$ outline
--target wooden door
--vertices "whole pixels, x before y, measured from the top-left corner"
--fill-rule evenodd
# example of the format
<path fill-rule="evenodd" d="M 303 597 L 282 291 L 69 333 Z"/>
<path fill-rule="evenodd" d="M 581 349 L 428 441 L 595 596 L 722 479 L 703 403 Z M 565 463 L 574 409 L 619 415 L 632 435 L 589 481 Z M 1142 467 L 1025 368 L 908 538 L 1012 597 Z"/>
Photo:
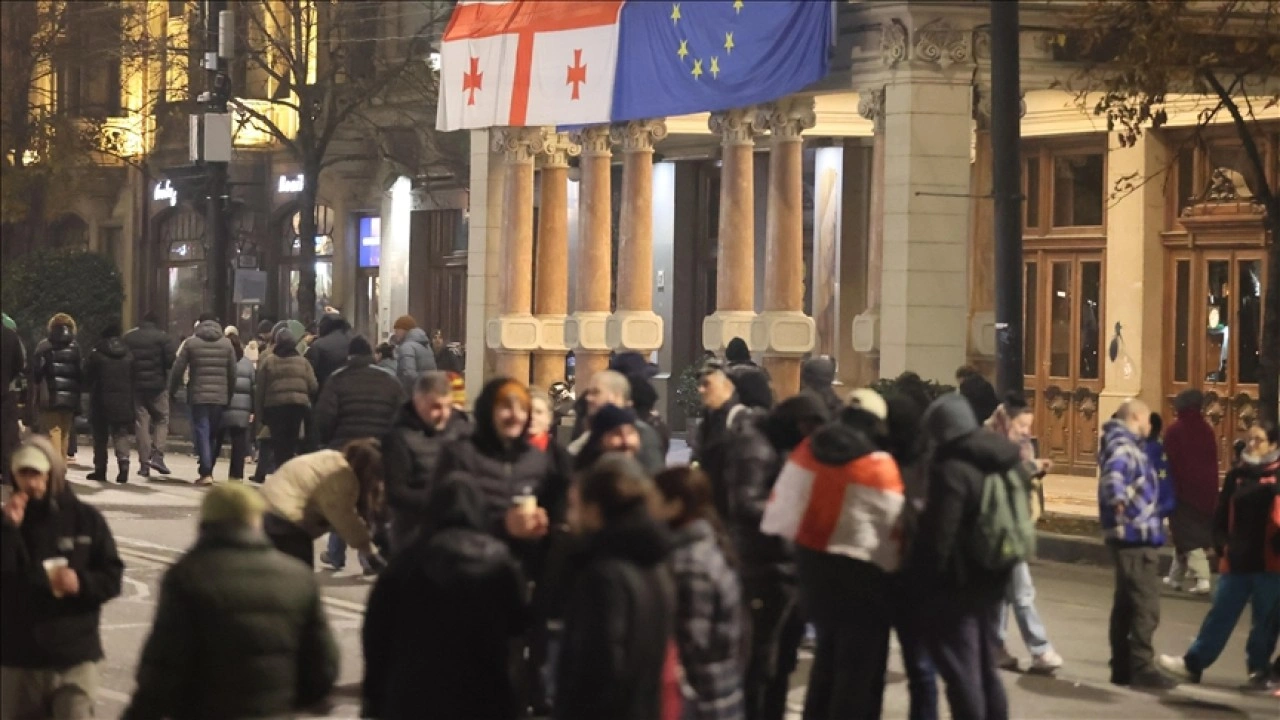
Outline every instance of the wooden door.
<path fill-rule="evenodd" d="M 1166 266 L 1166 305 L 1171 311 L 1166 317 L 1165 412 L 1172 418 L 1172 403 L 1177 394 L 1189 388 L 1198 388 L 1205 394 L 1205 415 L 1217 436 L 1220 467 L 1225 472 L 1233 457 L 1233 443 L 1256 421 L 1260 361 L 1260 346 L 1266 262 L 1264 249 L 1189 249 L 1170 250 Z"/>
<path fill-rule="evenodd" d="M 1087 474 L 1094 472 L 1098 442 L 1098 398 L 1103 386 L 1103 253 L 1096 251 L 1040 251 L 1027 253 L 1024 263 L 1024 367 L 1028 399 L 1034 408 L 1041 455 L 1054 461 L 1056 472 Z"/>

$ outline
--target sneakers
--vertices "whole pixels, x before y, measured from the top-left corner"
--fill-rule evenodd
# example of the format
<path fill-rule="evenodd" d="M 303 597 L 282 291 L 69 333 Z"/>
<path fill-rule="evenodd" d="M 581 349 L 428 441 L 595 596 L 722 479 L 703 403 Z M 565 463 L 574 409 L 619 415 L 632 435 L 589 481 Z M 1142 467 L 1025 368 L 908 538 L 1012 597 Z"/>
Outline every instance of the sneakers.
<path fill-rule="evenodd" d="M 1176 591 L 1181 591 L 1182 589 L 1181 579 L 1176 579 L 1171 575 L 1163 578 L 1163 583 L 1166 587 Z"/>
<path fill-rule="evenodd" d="M 1156 670 L 1149 670 L 1133 677 L 1129 687 L 1138 690 L 1166 691 L 1175 689 L 1178 685 L 1177 681 L 1162 673 Z"/>
<path fill-rule="evenodd" d="M 208 476 L 202 476 L 194 483 L 198 487 L 208 487 L 213 485 L 214 481 L 212 477 Z"/>
<path fill-rule="evenodd" d="M 1157 659 L 1157 666 L 1164 672 L 1184 682 L 1193 683 L 1200 683 L 1200 673 L 1191 671 L 1186 664 L 1185 658 L 1181 656 L 1162 655 Z"/>
<path fill-rule="evenodd" d="M 161 475 L 171 475 L 171 472 L 165 463 L 162 457 L 157 457 L 150 460 L 149 465 Z"/>
<path fill-rule="evenodd" d="M 1211 591 L 1211 585 L 1209 579 L 1198 579 L 1194 586 L 1188 589 L 1188 592 L 1194 595 L 1208 595 Z"/>
<path fill-rule="evenodd" d="M 321 553 L 319 557 L 320 562 L 331 567 L 336 571 L 340 571 L 345 567 L 345 563 L 340 563 L 334 562 L 334 558 L 332 558 L 327 550 Z"/>
<path fill-rule="evenodd" d="M 1019 670 L 1019 660 L 1010 654 L 1005 646 L 1001 645 L 997 650 L 996 661 L 997 667 L 1002 670 L 1015 671 Z"/>
<path fill-rule="evenodd" d="M 1252 692 L 1257 692 L 1268 691 L 1274 687 L 1271 681 L 1270 671 L 1263 670 L 1254 672 L 1250 674 L 1244 686 L 1244 690 Z"/>
<path fill-rule="evenodd" d="M 1063 666 L 1064 662 L 1063 658 L 1055 651 L 1051 649 L 1034 657 L 1030 668 L 1030 672 L 1044 674 L 1051 674 L 1059 669 Z"/>

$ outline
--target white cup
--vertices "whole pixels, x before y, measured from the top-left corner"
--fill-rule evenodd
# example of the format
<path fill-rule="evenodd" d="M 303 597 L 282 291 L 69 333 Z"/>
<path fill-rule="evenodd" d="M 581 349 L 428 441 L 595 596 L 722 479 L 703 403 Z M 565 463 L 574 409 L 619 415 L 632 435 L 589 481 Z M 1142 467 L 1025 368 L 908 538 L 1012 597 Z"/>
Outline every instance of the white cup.
<path fill-rule="evenodd" d="M 43 561 L 43 566 L 51 585 L 58 570 L 68 567 L 68 560 L 64 557 L 52 557 Z M 56 589 L 52 589 L 54 597 L 62 597 L 63 593 Z"/>

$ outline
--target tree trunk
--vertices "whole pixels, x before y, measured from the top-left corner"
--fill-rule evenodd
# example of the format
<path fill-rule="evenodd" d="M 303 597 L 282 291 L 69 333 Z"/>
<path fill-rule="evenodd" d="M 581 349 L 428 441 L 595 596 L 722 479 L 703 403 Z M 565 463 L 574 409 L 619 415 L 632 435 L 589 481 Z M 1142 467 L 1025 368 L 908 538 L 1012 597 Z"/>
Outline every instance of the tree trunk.
<path fill-rule="evenodd" d="M 1265 225 L 1269 232 L 1270 240 L 1267 276 L 1265 282 L 1265 298 L 1263 311 L 1264 323 L 1260 353 L 1259 408 L 1259 418 L 1280 423 L 1280 198 L 1272 197 L 1267 204 L 1267 217 Z"/>
<path fill-rule="evenodd" d="M 299 196 L 299 214 L 298 233 L 300 246 L 299 255 L 299 285 L 297 295 L 299 321 L 307 326 L 316 319 L 316 269 L 315 240 L 317 233 L 316 211 L 319 170 L 308 164 L 304 169 L 304 184 Z"/>

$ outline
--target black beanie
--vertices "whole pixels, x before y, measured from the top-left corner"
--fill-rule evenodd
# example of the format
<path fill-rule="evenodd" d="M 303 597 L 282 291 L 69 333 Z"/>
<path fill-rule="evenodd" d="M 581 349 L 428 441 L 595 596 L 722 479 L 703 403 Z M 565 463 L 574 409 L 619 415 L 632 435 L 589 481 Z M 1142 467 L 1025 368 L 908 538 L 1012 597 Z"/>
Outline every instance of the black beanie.
<path fill-rule="evenodd" d="M 732 364 L 751 362 L 750 351 L 746 342 L 741 337 L 735 337 L 731 339 L 726 348 L 725 356 L 727 361 Z"/>
<path fill-rule="evenodd" d="M 636 415 L 629 409 L 623 408 L 610 404 L 600 408 L 591 419 L 590 430 L 593 437 L 598 438 L 611 431 L 625 425 L 634 425 L 636 421 Z"/>
<path fill-rule="evenodd" d="M 373 355 L 373 349 L 369 341 L 362 336 L 356 336 L 350 340 L 348 351 L 348 356 L 369 356 Z"/>

